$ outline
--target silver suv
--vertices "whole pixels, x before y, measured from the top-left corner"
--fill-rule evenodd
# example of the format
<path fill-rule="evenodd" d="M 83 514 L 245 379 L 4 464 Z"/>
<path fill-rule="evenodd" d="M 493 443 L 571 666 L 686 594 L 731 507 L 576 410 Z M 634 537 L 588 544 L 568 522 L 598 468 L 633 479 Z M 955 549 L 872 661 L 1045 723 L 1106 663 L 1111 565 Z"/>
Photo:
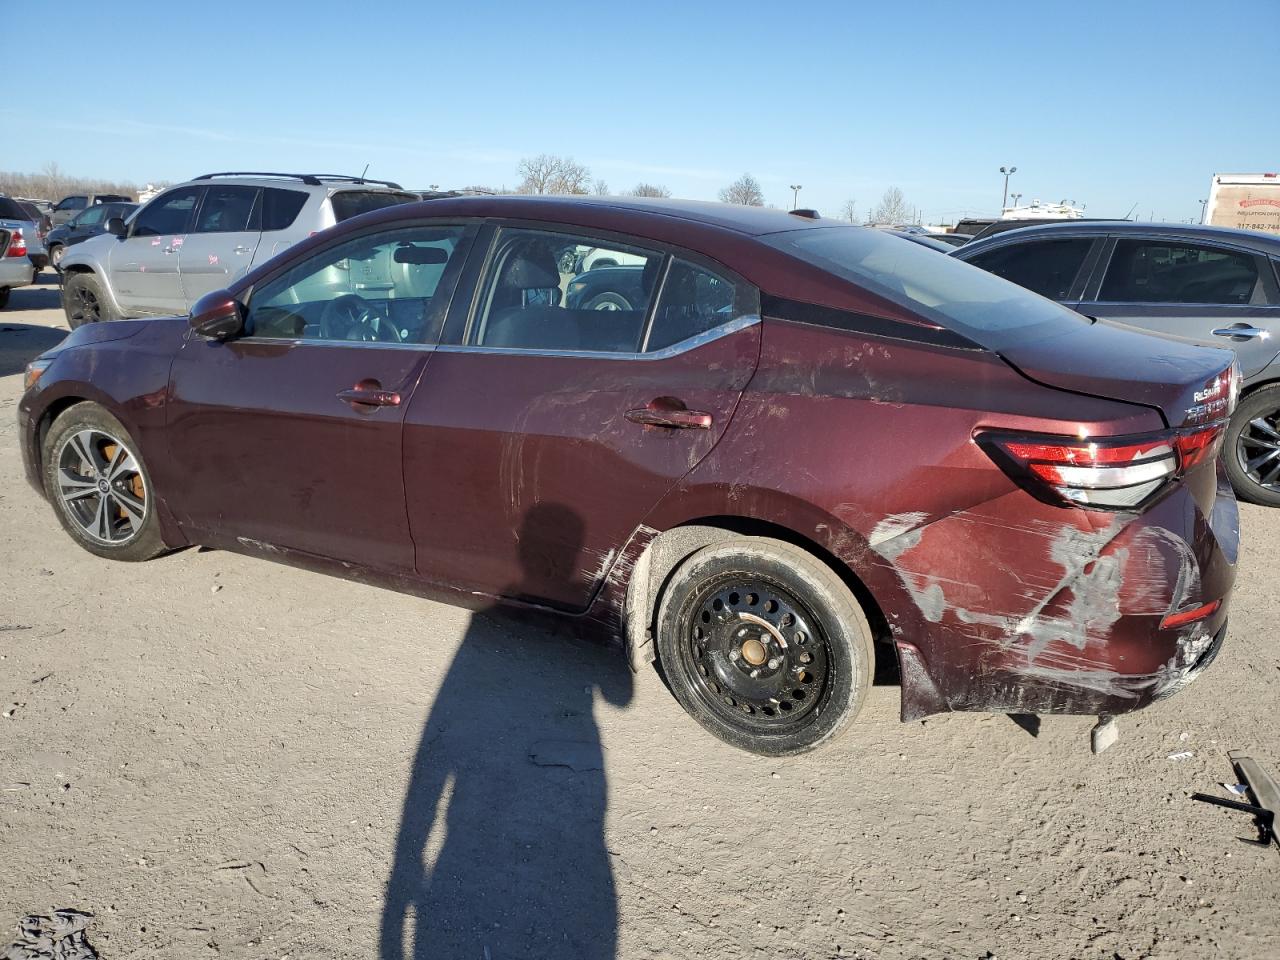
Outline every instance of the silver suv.
<path fill-rule="evenodd" d="M 204 294 L 226 287 L 244 274 L 297 241 L 358 214 L 401 203 L 418 201 L 418 197 L 393 183 L 338 175 L 247 173 L 213 173 L 166 190 L 136 211 L 127 222 L 112 218 L 106 232 L 69 249 L 60 263 L 63 281 L 62 303 L 70 326 L 111 319 L 183 314 Z"/>

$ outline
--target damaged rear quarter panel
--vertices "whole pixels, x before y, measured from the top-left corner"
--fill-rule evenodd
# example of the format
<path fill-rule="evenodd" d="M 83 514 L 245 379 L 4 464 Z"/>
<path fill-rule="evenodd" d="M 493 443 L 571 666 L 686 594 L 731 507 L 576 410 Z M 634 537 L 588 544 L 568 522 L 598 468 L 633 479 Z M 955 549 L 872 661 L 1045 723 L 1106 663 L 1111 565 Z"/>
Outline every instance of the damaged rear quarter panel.
<path fill-rule="evenodd" d="M 1144 705 L 1177 683 L 1225 616 L 1160 634 L 1155 629 L 1164 614 L 1196 601 L 1224 596 L 1234 573 L 1215 548 L 1210 521 L 1222 500 L 1213 469 L 1204 469 L 1143 515 L 1083 511 L 1041 503 L 1017 487 L 970 438 L 980 428 L 1086 435 L 1143 433 L 1164 426 L 1156 410 L 1111 401 L 1064 395 L 1024 380 L 991 353 L 945 349 L 766 319 L 760 366 L 722 443 L 655 511 L 648 521 L 656 529 L 715 515 L 751 517 L 790 529 L 822 546 L 850 568 L 875 599 L 903 656 L 903 718 L 949 709 L 1084 713 L 1118 712 Z"/>

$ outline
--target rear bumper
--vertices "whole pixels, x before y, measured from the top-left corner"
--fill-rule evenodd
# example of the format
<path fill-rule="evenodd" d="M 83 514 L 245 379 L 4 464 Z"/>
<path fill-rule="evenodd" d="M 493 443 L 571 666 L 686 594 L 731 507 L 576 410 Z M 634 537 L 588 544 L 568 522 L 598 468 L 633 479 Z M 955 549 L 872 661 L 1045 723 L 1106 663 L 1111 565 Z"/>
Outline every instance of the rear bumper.
<path fill-rule="evenodd" d="M 902 712 L 904 721 L 947 710 L 1051 714 L 1120 714 L 1142 708 L 1181 691 L 1210 665 L 1224 642 L 1239 538 L 1236 501 L 1219 463 L 1139 515 L 1088 514 L 1032 505 L 1016 494 L 941 519 L 911 533 L 912 543 L 892 560 L 920 614 L 915 625 L 890 617 L 903 675 Z M 1220 600 L 1212 616 L 1171 629 L 1160 627 L 1165 616 Z"/>
<path fill-rule="evenodd" d="M 35 267 L 30 258 L 16 257 L 0 257 L 0 287 L 19 287 L 28 285 L 34 281 L 35 273 Z"/>

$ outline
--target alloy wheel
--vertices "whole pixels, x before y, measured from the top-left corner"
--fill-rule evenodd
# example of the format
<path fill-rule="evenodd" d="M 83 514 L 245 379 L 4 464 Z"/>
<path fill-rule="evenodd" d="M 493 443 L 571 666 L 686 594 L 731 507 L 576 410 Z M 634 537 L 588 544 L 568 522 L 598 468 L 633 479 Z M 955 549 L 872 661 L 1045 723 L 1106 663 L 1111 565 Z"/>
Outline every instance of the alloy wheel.
<path fill-rule="evenodd" d="M 1250 420 L 1240 432 L 1236 453 L 1242 468 L 1251 480 L 1270 492 L 1280 493 L 1280 409 L 1274 409 Z"/>
<path fill-rule="evenodd" d="M 68 517 L 89 538 L 100 543 L 116 546 L 129 542 L 142 530 L 147 512 L 147 488 L 137 457 L 118 439 L 98 429 L 85 429 L 68 436 L 58 454 L 57 489 L 62 508 Z"/>
<path fill-rule="evenodd" d="M 95 291 L 86 285 L 78 284 L 71 290 L 72 300 L 71 319 L 78 324 L 99 322 L 102 318 L 102 311 L 101 304 Z"/>

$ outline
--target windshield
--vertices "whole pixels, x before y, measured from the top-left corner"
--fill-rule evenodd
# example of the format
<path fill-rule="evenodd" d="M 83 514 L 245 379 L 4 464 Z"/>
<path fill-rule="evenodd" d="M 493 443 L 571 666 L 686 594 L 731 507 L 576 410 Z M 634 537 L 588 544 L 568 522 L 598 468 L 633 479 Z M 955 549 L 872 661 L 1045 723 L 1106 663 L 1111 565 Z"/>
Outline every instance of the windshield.
<path fill-rule="evenodd" d="M 421 199 L 413 194 L 382 191 L 343 191 L 334 194 L 331 199 L 335 220 L 340 222 L 364 213 L 403 203 L 416 201 Z"/>
<path fill-rule="evenodd" d="M 880 231 L 844 226 L 789 231 L 764 238 L 767 243 L 864 287 L 944 327 L 966 335 L 988 348 L 997 349 L 1088 321 L 1080 315 L 1023 288 L 952 257 Z"/>

